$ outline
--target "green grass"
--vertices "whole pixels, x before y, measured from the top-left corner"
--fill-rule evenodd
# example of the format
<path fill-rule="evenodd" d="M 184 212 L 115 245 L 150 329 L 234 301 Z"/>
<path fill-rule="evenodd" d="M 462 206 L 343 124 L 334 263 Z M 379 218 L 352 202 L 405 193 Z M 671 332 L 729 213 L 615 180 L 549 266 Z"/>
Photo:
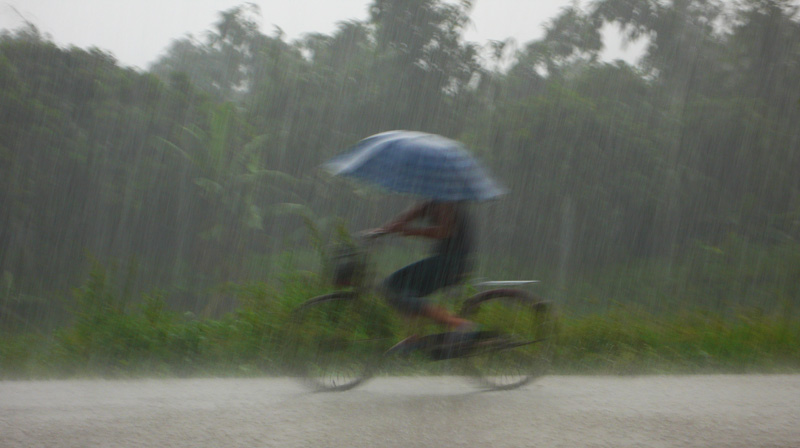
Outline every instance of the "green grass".
<path fill-rule="evenodd" d="M 281 374 L 285 358 L 285 328 L 290 307 L 307 296 L 298 292 L 296 297 L 272 296 L 264 285 L 241 286 L 242 307 L 218 319 L 203 319 L 167 311 L 161 296 L 150 296 L 128 311 L 106 310 L 98 314 L 81 315 L 74 323 L 50 335 L 23 334 L 3 337 L 0 344 L 3 378 L 36 378 L 81 376 L 220 375 L 246 375 Z M 602 373 L 625 374 L 722 372 L 783 372 L 800 370 L 800 322 L 780 316 L 742 311 L 732 318 L 700 310 L 688 311 L 666 316 L 619 308 L 613 312 L 560 317 L 553 373 Z M 383 332 L 399 338 L 403 330 L 400 322 L 387 307 L 378 307 L 374 317 L 389 328 Z"/>
<path fill-rule="evenodd" d="M 734 317 L 724 317 L 719 314 L 698 310 L 658 316 L 642 312 L 621 310 L 612 312 L 562 319 L 555 367 L 561 372 L 620 373 L 685 373 L 708 372 L 764 372 L 795 371 L 800 369 L 800 322 L 789 320 L 779 315 L 763 315 L 759 313 L 742 311 Z"/>
<path fill-rule="evenodd" d="M 719 372 L 800 372 L 800 315 L 791 304 L 798 303 L 798 288 L 795 273 L 800 273 L 797 246 L 768 248 L 757 251 L 734 240 L 718 249 L 699 248 L 700 252 L 668 267 L 658 261 L 612 266 L 593 275 L 585 275 L 560 290 L 536 289 L 559 304 L 558 334 L 553 369 L 555 373 L 598 373 L 631 374 Z M 292 309 L 304 300 L 331 290 L 316 274 L 288 268 L 271 283 L 222 284 L 211 295 L 234 304 L 233 310 L 221 316 L 201 316 L 169 309 L 167 294 L 157 291 L 133 299 L 103 266 L 96 265 L 84 284 L 73 291 L 69 311 L 71 320 L 54 331 L 0 333 L 0 379 L 87 376 L 218 375 L 282 374 L 287 358 L 287 324 Z M 400 339 L 404 332 L 402 321 L 383 302 L 376 302 L 360 332 Z M 437 372 L 436 364 L 422 365 L 426 372 Z"/>

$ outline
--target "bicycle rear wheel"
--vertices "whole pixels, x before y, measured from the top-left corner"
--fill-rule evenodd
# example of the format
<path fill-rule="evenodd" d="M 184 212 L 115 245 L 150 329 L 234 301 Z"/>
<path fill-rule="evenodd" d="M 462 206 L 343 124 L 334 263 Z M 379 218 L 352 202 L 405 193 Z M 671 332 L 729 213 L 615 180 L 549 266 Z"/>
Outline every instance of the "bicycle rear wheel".
<path fill-rule="evenodd" d="M 485 331 L 497 334 L 497 336 L 478 342 L 472 353 L 464 358 L 468 373 L 484 387 L 491 389 L 513 389 L 527 384 L 547 371 L 551 361 L 555 330 L 555 314 L 551 304 L 534 295 L 515 289 L 495 289 L 480 293 L 468 299 L 462 307 L 461 316 L 481 324 Z"/>
<path fill-rule="evenodd" d="M 296 375 L 306 384 L 319 391 L 341 391 L 351 389 L 362 383 L 373 375 L 382 351 L 390 340 L 380 321 L 380 316 L 369 302 L 359 300 L 353 292 L 336 292 L 311 299 L 298 306 L 292 313 L 288 342 L 287 359 Z"/>

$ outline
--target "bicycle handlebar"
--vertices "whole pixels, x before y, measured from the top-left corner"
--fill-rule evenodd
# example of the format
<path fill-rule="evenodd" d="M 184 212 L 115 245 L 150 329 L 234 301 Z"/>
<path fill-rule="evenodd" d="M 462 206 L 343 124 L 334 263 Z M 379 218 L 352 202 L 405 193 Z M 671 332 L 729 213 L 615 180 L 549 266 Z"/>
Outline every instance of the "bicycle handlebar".
<path fill-rule="evenodd" d="M 369 229 L 359 233 L 359 237 L 362 241 L 367 242 L 374 240 L 386 235 L 390 234 L 391 232 L 384 231 L 380 229 Z"/>

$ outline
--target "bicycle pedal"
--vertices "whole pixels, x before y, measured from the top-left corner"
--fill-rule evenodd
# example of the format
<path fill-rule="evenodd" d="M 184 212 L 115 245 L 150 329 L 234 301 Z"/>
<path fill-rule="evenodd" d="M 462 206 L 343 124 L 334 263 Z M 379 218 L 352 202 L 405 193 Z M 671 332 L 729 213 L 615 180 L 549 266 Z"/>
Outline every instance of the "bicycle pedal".
<path fill-rule="evenodd" d="M 458 358 L 463 357 L 470 353 L 470 347 L 465 347 L 450 346 L 446 347 L 441 347 L 433 349 L 429 351 L 429 355 L 432 360 L 437 361 Z"/>
<path fill-rule="evenodd" d="M 449 340 L 433 348 L 428 351 L 430 357 L 434 360 L 442 360 L 463 357 L 469 355 L 475 347 L 476 340 L 472 337 L 468 336 L 466 339 L 453 341 Z"/>
<path fill-rule="evenodd" d="M 407 357 L 420 348 L 420 342 L 418 336 L 412 336 L 404 339 L 396 344 L 385 352 L 384 352 L 383 356 L 386 357 L 392 356 Z"/>

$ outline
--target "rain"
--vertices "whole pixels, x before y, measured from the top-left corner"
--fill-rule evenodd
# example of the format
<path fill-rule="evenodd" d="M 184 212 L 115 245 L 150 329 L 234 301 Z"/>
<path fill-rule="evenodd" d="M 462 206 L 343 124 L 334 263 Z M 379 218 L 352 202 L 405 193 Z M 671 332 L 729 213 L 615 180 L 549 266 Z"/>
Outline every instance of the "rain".
<path fill-rule="evenodd" d="M 461 289 L 429 298 L 455 312 L 480 281 L 537 281 L 516 286 L 551 305 L 559 314 L 547 365 L 551 374 L 796 373 L 800 360 L 800 3 L 780 0 L 600 0 L 566 5 L 544 24 L 539 39 L 470 42 L 471 11 L 480 1 L 372 0 L 364 17 L 340 21 L 331 33 L 313 32 L 292 39 L 264 18 L 256 1 L 220 11 L 203 35 L 176 38 L 146 69 L 128 68 L 102 47 L 59 46 L 32 21 L 0 35 L 0 378 L 8 380 L 81 377 L 216 376 L 282 376 L 303 352 L 286 348 L 292 310 L 310 298 L 340 290 L 332 281 L 338 249 L 358 245 L 358 232 L 380 226 L 415 203 L 420 197 L 329 173 L 322 167 L 369 136 L 399 130 L 436 134 L 460 143 L 506 193 L 466 204 L 476 235 L 474 267 Z M 374 282 L 430 253 L 429 240 L 388 236 L 368 250 L 366 282 Z M 359 330 L 375 339 L 397 341 L 408 334 L 407 322 L 380 298 L 371 296 Z M 608 29 L 642 52 L 634 61 L 606 58 Z M 436 363 L 395 369 L 395 373 L 441 374 Z"/>

